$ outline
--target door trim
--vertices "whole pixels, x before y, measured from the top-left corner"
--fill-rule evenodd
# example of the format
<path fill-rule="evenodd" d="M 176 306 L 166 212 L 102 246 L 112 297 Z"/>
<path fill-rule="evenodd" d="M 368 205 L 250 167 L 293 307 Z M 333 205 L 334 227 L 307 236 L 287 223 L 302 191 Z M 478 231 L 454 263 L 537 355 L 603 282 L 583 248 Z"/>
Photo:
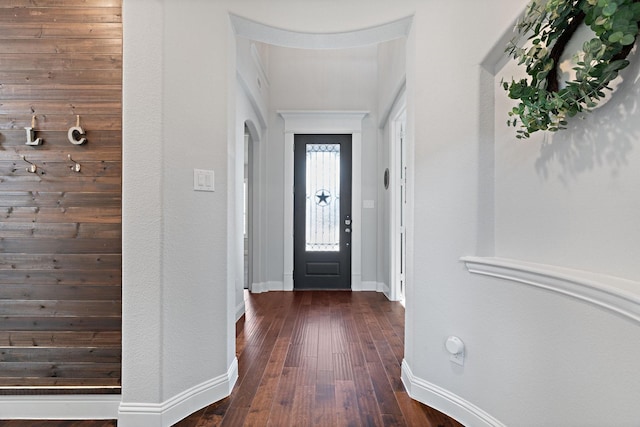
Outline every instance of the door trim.
<path fill-rule="evenodd" d="M 405 195 L 402 199 L 405 203 L 405 214 L 403 219 L 401 215 L 402 210 L 400 192 L 401 171 L 399 167 L 403 153 L 401 151 L 400 138 L 404 138 L 404 166 L 407 167 L 406 160 L 406 94 L 403 89 L 391 111 L 389 155 L 391 168 L 390 201 L 389 241 L 391 258 L 390 263 L 390 291 L 389 300 L 394 301 L 404 301 L 406 295 L 406 239 L 404 245 L 404 254 L 402 254 L 403 249 L 398 241 L 398 236 L 402 230 L 401 224 L 404 219 L 405 231 L 404 237 L 406 238 L 406 211 L 407 207 L 406 200 L 406 184 L 407 178 L 405 174 Z M 400 289 L 400 280 L 404 280 L 404 295 Z M 404 255 L 404 266 L 400 261 Z"/>
<path fill-rule="evenodd" d="M 293 291 L 294 243 L 294 230 L 293 226 L 294 206 L 294 137 L 296 133 L 303 134 L 352 134 L 352 237 L 351 288 L 355 291 L 362 289 L 361 259 L 362 201 L 362 120 L 368 115 L 368 111 L 307 111 L 303 110 L 293 111 L 287 110 L 277 112 L 284 120 L 285 145 L 284 150 L 284 231 L 283 236 L 284 250 L 283 291 Z"/>

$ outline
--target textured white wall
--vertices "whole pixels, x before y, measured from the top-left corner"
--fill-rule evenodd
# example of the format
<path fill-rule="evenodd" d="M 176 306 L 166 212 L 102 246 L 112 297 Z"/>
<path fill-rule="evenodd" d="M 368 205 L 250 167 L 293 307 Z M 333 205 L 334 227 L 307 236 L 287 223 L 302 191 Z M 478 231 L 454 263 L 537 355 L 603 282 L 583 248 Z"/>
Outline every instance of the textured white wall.
<path fill-rule="evenodd" d="M 269 97 L 269 80 L 267 75 L 268 53 L 268 46 L 242 37 L 236 37 L 236 62 L 237 72 L 242 83 L 243 89 L 253 102 L 252 108 L 262 121 L 266 119 L 268 113 Z M 260 121 L 255 124 L 260 127 L 267 124 Z"/>
<path fill-rule="evenodd" d="M 378 44 L 378 80 L 377 87 L 378 109 L 381 122 L 387 117 L 401 88 L 406 82 L 406 39 L 405 37 Z M 385 123 L 380 123 L 381 127 Z"/>
<path fill-rule="evenodd" d="M 495 256 L 582 270 L 585 275 L 602 274 L 639 282 L 640 234 L 637 219 L 640 208 L 640 150 L 640 112 L 637 107 L 640 96 L 640 58 L 633 53 L 630 66 L 622 72 L 623 79 L 617 84 L 614 96 L 595 111 L 571 119 L 567 130 L 553 134 L 536 133 L 530 140 L 516 141 L 514 128 L 506 126 L 507 113 L 515 104 L 500 87 L 499 80 L 524 77 L 523 70 L 512 60 L 495 73 Z M 527 383 L 527 389 L 519 391 L 521 399 L 530 401 L 527 411 L 545 415 L 529 425 L 557 425 L 558 419 L 568 426 L 610 425 L 635 426 L 640 422 L 640 411 L 632 402 L 640 400 L 640 370 L 634 367 L 634 354 L 640 353 L 640 327 L 638 323 L 592 306 L 541 290 L 524 290 L 514 283 L 490 284 L 488 290 L 500 286 L 499 295 L 507 296 L 508 308 L 518 321 L 504 343 L 504 354 L 518 354 L 519 364 L 511 362 L 500 368 L 516 383 Z M 532 337 L 536 344 L 534 351 L 519 346 L 518 335 Z M 526 414 L 513 412 L 505 420 L 517 420 Z M 544 398 L 544 390 L 553 390 L 553 397 Z M 604 278 L 603 285 L 612 285 L 616 280 Z M 531 400 L 532 393 L 538 393 L 539 397 Z"/>
<path fill-rule="evenodd" d="M 163 160 L 162 131 L 163 72 L 162 67 L 163 34 L 161 27 L 130 25 L 129 17 L 145 14 L 150 22 L 162 22 L 164 12 L 162 4 L 155 1 L 143 1 L 135 3 L 125 2 L 123 6 L 125 35 L 123 83 L 124 87 L 123 106 L 123 329 L 123 346 L 122 373 L 124 386 L 122 390 L 123 401 L 134 402 L 162 402 L 161 378 L 162 374 L 161 358 L 162 334 L 162 289 L 164 281 L 162 271 L 162 196 L 162 164 Z M 133 40 L 144 46 L 144 50 L 127 46 Z M 150 168 L 126 166 L 138 164 L 142 161 Z M 140 73 L 146 74 L 144 79 L 140 79 Z"/>
<path fill-rule="evenodd" d="M 553 134 L 534 134 L 529 141 L 515 142 L 515 129 L 506 127 L 507 112 L 514 104 L 496 83 L 496 254 L 503 256 L 588 270 L 640 281 L 640 254 L 638 216 L 640 209 L 640 151 L 637 146 L 640 139 L 640 57 L 635 52 L 630 57 L 631 65 L 621 72 L 622 78 L 610 100 L 592 112 L 570 120 L 569 129 Z M 523 74 L 512 60 L 496 74 L 496 81 Z"/>
<path fill-rule="evenodd" d="M 165 343 L 170 342 L 163 350 L 163 386 L 165 399 L 205 378 L 210 378 L 221 368 L 227 369 L 234 350 L 202 336 L 226 336 L 233 328 L 233 320 L 229 326 L 228 285 L 228 268 L 227 238 L 235 224 L 230 219 L 228 188 L 233 186 L 228 177 L 234 172 L 228 169 L 238 155 L 229 148 L 235 143 L 235 123 L 231 107 L 235 98 L 235 66 L 228 63 L 233 60 L 235 50 L 227 16 L 216 5 L 206 6 L 202 4 L 198 14 L 178 0 L 165 1 L 165 13 L 163 133 L 164 158 L 163 177 L 163 207 L 164 227 L 163 256 Z M 216 174 L 216 192 L 206 193 L 193 191 L 193 168 L 214 170 Z M 184 48 L 193 40 L 207 40 L 207 50 L 218 55 L 200 55 L 195 61 L 193 50 Z M 201 371 L 182 372 L 185 366 L 201 366 Z M 226 58 L 222 67 L 218 58 Z"/>
<path fill-rule="evenodd" d="M 187 8 L 184 2 L 166 1 L 123 2 L 125 52 L 123 158 L 123 247 L 125 260 L 123 264 L 123 397 L 119 426 L 168 425 L 204 404 L 221 398 L 229 392 L 227 373 L 233 369 L 235 354 L 233 277 L 229 273 L 232 258 L 227 253 L 235 221 L 228 213 L 229 164 L 233 164 L 233 153 L 229 149 L 235 140 L 234 105 L 236 75 L 234 39 L 225 9 L 218 3 L 199 3 Z M 193 168 L 215 170 L 216 192 L 194 192 L 193 187 Z M 205 54 L 192 44 L 192 40 L 207 40 Z"/>

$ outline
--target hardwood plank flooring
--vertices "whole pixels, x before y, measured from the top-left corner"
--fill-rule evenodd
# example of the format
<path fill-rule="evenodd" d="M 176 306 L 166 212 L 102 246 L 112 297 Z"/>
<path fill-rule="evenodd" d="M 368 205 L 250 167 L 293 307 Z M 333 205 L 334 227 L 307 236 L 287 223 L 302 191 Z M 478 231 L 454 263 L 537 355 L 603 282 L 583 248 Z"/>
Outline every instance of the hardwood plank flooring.
<path fill-rule="evenodd" d="M 246 314 L 236 326 L 239 379 L 230 396 L 197 412 L 177 423 L 174 427 L 251 426 L 297 427 L 310 426 L 372 426 L 461 427 L 456 421 L 433 409 L 409 398 L 400 381 L 400 367 L 403 355 L 404 329 L 404 309 L 397 303 L 389 302 L 382 294 L 371 292 L 343 292 L 306 291 L 302 292 L 272 292 L 260 294 L 246 294 Z M 116 427 L 115 421 L 0 421 L 1 427 Z"/>
<path fill-rule="evenodd" d="M 243 426 L 395 426 L 458 427 L 459 423 L 433 409 L 409 398 L 400 381 L 400 367 L 403 355 L 404 331 L 404 310 L 400 304 L 389 302 L 382 294 L 371 292 L 340 292 L 307 291 L 303 292 L 272 292 L 261 294 L 246 294 L 246 316 L 237 324 L 237 351 L 239 362 L 239 378 L 232 395 L 178 422 L 175 427 Z"/>

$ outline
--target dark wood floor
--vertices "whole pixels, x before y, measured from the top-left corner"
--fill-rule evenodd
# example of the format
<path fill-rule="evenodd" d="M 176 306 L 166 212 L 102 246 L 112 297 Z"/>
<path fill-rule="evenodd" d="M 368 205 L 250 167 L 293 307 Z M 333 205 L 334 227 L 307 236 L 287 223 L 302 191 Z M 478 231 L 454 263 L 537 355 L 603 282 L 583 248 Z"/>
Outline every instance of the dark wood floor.
<path fill-rule="evenodd" d="M 237 351 L 239 362 L 239 380 L 230 396 L 195 413 L 178 423 L 177 427 L 239 426 L 407 426 L 448 427 L 461 425 L 444 415 L 409 398 L 400 380 L 400 367 L 403 356 L 404 310 L 400 304 L 388 302 L 382 294 L 370 292 L 308 292 L 272 292 L 246 296 L 246 316 L 237 324 Z M 8 421 L 0 423 L 4 427 L 113 427 L 115 422 L 93 421 L 39 422 Z"/>

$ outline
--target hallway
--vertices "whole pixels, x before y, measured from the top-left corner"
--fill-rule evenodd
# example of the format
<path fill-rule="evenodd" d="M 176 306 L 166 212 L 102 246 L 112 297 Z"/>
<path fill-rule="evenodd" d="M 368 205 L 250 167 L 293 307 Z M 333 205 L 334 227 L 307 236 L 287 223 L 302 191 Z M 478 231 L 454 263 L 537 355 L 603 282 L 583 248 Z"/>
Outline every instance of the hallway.
<path fill-rule="evenodd" d="M 398 303 L 390 302 L 381 294 L 373 292 L 309 292 L 275 292 L 252 294 L 246 293 L 246 316 L 237 324 L 237 351 L 239 362 L 239 379 L 231 396 L 194 414 L 176 425 L 180 427 L 223 426 L 442 426 L 460 426 L 456 422 L 436 411 L 410 399 L 399 380 L 404 344 L 404 308 Z"/>

